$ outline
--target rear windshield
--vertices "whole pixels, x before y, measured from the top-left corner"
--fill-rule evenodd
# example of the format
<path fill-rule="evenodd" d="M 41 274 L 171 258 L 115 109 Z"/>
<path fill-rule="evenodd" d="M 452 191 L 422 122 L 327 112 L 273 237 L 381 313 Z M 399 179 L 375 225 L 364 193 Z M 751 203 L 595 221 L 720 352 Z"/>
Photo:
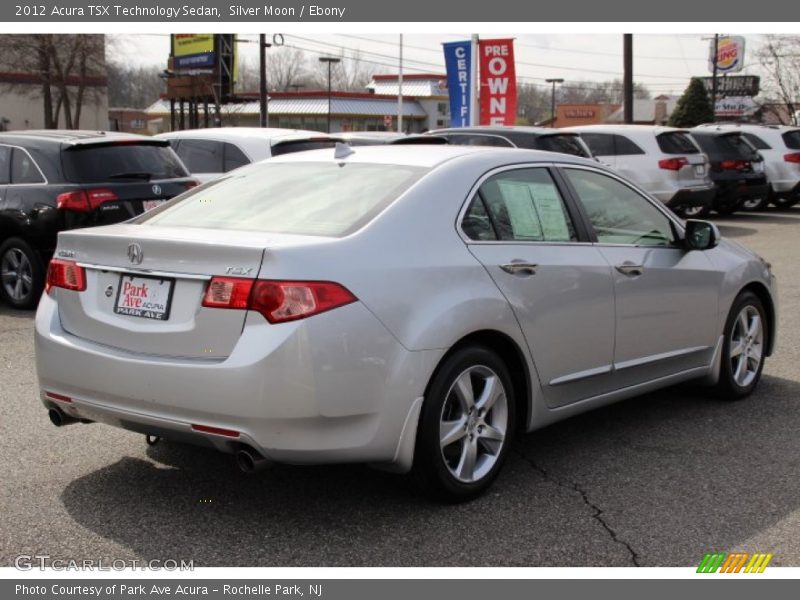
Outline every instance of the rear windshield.
<path fill-rule="evenodd" d="M 758 155 L 754 148 L 739 133 L 734 134 L 718 135 L 703 135 L 699 134 L 695 136 L 696 141 L 712 160 L 731 159 L 743 159 L 750 160 L 757 159 Z"/>
<path fill-rule="evenodd" d="M 314 163 L 255 164 L 198 189 L 177 202 L 146 214 L 137 221 L 147 225 L 176 227 L 194 227 L 338 237 L 352 233 L 369 222 L 427 172 L 427 168 L 402 165 Z"/>
<path fill-rule="evenodd" d="M 579 136 L 575 135 L 545 135 L 538 138 L 538 144 L 536 147 L 541 150 L 563 153 L 583 157 L 589 157 L 589 155 L 581 144 Z"/>
<path fill-rule="evenodd" d="M 796 150 L 800 149 L 800 130 L 796 130 L 792 131 L 784 132 L 783 137 L 784 143 L 786 144 L 787 148 Z"/>
<path fill-rule="evenodd" d="M 62 154 L 62 163 L 67 181 L 78 183 L 95 183 L 99 182 L 149 180 L 179 178 L 189 176 L 186 170 L 170 146 L 143 143 L 108 144 L 77 146 L 65 150 Z"/>
<path fill-rule="evenodd" d="M 693 142 L 689 134 L 682 132 L 669 132 L 660 134 L 656 138 L 661 151 L 666 154 L 696 154 L 701 152 Z"/>
<path fill-rule="evenodd" d="M 285 141 L 274 144 L 271 148 L 271 152 L 272 156 L 276 156 L 289 153 L 321 149 L 332 148 L 336 145 L 336 140 L 293 140 L 289 141 Z"/>

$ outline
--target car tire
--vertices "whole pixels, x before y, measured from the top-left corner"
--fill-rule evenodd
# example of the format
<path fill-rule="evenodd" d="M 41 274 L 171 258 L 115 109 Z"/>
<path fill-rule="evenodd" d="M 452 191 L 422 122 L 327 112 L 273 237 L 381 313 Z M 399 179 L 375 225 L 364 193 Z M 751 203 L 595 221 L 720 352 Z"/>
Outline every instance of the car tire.
<path fill-rule="evenodd" d="M 746 200 L 741 203 L 741 208 L 745 211 L 760 211 L 765 210 L 770 203 L 769 198 L 765 196 L 764 198 L 750 199 Z"/>
<path fill-rule="evenodd" d="M 13 237 L 6 240 L 0 247 L 0 298 L 13 307 L 19 309 L 28 309 L 37 307 L 45 282 L 45 268 L 44 263 L 39 255 L 23 238 Z"/>
<path fill-rule="evenodd" d="M 711 212 L 710 207 L 706 206 L 694 206 L 688 207 L 682 207 L 680 217 L 687 219 L 700 219 L 708 216 Z"/>
<path fill-rule="evenodd" d="M 765 311 L 761 301 L 753 292 L 745 291 L 738 296 L 733 304 L 725 324 L 720 373 L 715 390 L 719 397 L 729 400 L 736 400 L 744 398 L 752 393 L 760 380 L 765 360 L 765 354 L 768 343 L 769 329 Z"/>
<path fill-rule="evenodd" d="M 786 197 L 779 196 L 775 196 L 771 201 L 773 205 L 780 209 L 787 209 L 791 208 L 797 204 L 800 200 L 800 196 Z"/>
<path fill-rule="evenodd" d="M 511 378 L 505 365 L 495 352 L 481 346 L 467 346 L 454 351 L 438 368 L 427 389 L 418 427 L 412 473 L 424 491 L 438 499 L 450 502 L 461 502 L 473 499 L 483 493 L 492 483 L 501 469 L 510 448 L 515 428 L 515 396 Z"/>

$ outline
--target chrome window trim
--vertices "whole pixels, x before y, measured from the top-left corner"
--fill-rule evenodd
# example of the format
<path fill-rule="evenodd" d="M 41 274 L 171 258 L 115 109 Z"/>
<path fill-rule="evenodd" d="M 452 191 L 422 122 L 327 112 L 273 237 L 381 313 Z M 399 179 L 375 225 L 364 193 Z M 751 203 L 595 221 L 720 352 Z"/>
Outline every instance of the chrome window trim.
<path fill-rule="evenodd" d="M 39 185 L 49 185 L 49 181 L 46 177 L 36 161 L 27 149 L 17 145 L 4 143 L 0 146 L 21 150 L 26 154 L 39 173 L 42 179 L 40 182 L 22 183 L 15 184 L 10 182 L 5 184 L 0 183 L 0 185 L 3 185 L 7 187 L 28 186 Z M 12 154 L 10 166 L 11 167 L 13 163 L 13 156 Z M 11 168 L 9 171 L 9 177 L 11 177 Z"/>

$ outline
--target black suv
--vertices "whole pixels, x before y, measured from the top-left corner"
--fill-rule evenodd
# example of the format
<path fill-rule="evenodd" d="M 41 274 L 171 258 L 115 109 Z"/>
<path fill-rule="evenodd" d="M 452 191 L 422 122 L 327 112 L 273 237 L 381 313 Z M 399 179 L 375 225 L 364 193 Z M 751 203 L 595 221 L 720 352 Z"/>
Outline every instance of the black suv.
<path fill-rule="evenodd" d="M 721 215 L 728 215 L 740 209 L 745 200 L 766 198 L 769 192 L 769 187 L 765 173 L 763 159 L 754 146 L 738 131 L 704 128 L 693 128 L 690 133 L 702 150 L 708 155 L 710 163 L 710 176 L 716 187 L 717 191 L 710 207 L 689 207 L 684 212 L 684 216 L 694 218 L 705 216 L 712 208 Z"/>
<path fill-rule="evenodd" d="M 148 137 L 121 133 L 47 130 L 0 133 L 0 297 L 15 308 L 34 308 L 44 287 L 47 265 L 56 245 L 57 233 L 62 230 L 115 223 L 131 218 L 197 185 L 166 140 L 154 140 Z"/>
<path fill-rule="evenodd" d="M 471 127 L 441 129 L 430 131 L 425 134 L 445 138 L 449 144 L 458 145 L 469 145 L 503 147 L 514 147 L 547 151 L 574 155 L 588 158 L 592 157 L 591 151 L 577 133 L 538 127 L 516 126 L 477 126 Z"/>

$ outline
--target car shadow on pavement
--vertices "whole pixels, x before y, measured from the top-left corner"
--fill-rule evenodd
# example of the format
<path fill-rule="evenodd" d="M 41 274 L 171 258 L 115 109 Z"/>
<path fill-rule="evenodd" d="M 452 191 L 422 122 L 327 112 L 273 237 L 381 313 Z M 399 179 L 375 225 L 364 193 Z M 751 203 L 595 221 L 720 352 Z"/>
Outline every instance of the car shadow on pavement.
<path fill-rule="evenodd" d="M 741 227 L 723 224 L 718 224 L 720 231 L 724 237 L 733 238 L 746 237 L 758 234 L 758 229 L 745 227 Z"/>
<path fill-rule="evenodd" d="M 765 376 L 757 393 L 747 400 L 732 403 L 711 399 L 693 387 L 677 387 L 613 405 L 528 434 L 516 442 L 505 469 L 489 494 L 463 505 L 440 505 L 421 496 L 409 480 L 360 466 L 276 467 L 249 477 L 239 474 L 231 457 L 208 450 L 166 442 L 148 448 L 145 456 L 125 458 L 71 482 L 62 493 L 63 504 L 76 523 L 147 558 L 195 560 L 195 566 L 467 566 L 471 565 L 516 566 L 695 566 L 707 551 L 776 551 L 775 564 L 782 564 L 779 549 L 764 547 L 759 536 L 795 512 L 800 504 L 798 432 L 800 428 L 800 382 Z"/>

